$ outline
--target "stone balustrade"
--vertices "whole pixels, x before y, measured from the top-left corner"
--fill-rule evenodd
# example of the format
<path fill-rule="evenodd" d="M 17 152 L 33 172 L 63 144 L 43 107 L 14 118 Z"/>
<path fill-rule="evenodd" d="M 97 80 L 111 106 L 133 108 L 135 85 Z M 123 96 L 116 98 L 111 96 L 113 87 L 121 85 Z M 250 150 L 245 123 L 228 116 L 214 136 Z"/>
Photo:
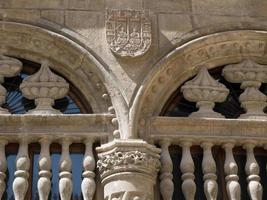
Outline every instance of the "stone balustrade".
<path fill-rule="evenodd" d="M 52 137 L 42 137 L 39 141 L 40 147 L 40 154 L 38 163 L 39 169 L 37 186 L 38 194 L 40 200 L 47 200 L 49 196 L 51 188 L 51 179 L 52 175 L 51 170 L 51 160 L 50 143 L 60 143 L 62 148 L 61 154 L 61 158 L 59 162 L 59 172 L 58 176 L 59 182 L 59 186 L 58 184 L 60 198 L 63 200 L 68 200 L 72 199 L 72 164 L 69 147 L 75 140 L 71 135 L 56 139 Z M 29 157 L 28 148 L 29 144 L 32 143 L 31 137 L 22 137 L 18 139 L 19 143 L 19 147 L 15 163 L 16 169 L 15 174 L 15 178 L 13 182 L 13 191 L 15 200 L 22 200 L 26 199 L 26 194 L 29 189 L 30 179 L 29 179 L 31 171 L 30 170 L 31 161 Z M 95 175 L 95 159 L 93 155 L 93 144 L 96 140 L 90 137 L 86 137 L 79 141 L 84 144 L 86 150 L 85 151 L 83 165 L 83 175 L 83 179 L 81 184 L 81 188 L 83 199 L 89 200 L 93 199 L 96 190 Z M 1 187 L 0 194 L 0 198 L 2 198 L 6 185 L 5 181 L 7 165 L 7 161 L 5 155 L 5 147 L 8 143 L 8 140 L 0 139 L 0 146 L 1 150 L 0 155 L 0 183 Z"/>
<path fill-rule="evenodd" d="M 192 140 L 187 138 L 180 139 L 178 143 L 171 140 L 162 138 L 159 141 L 162 150 L 161 155 L 161 163 L 162 167 L 160 173 L 160 189 L 163 200 L 171 200 L 174 194 L 174 187 L 180 187 L 183 193 L 184 199 L 189 200 L 196 199 L 196 187 L 194 170 L 202 171 L 203 176 L 202 178 L 204 184 L 198 185 L 198 187 L 203 187 L 205 198 L 209 200 L 215 200 L 219 198 L 218 195 L 222 196 L 222 190 L 226 191 L 229 200 L 241 200 L 241 186 L 239 176 L 241 170 L 246 174 L 247 186 L 247 190 L 248 194 L 252 200 L 259 200 L 263 199 L 263 187 L 261 183 L 260 170 L 266 170 L 264 165 L 264 169 L 261 169 L 255 157 L 256 156 L 254 150 L 256 147 L 264 149 L 266 145 L 263 146 L 261 142 L 256 140 L 246 140 L 242 142 L 242 147 L 246 153 L 246 164 L 241 168 L 237 163 L 235 159 L 235 154 L 233 150 L 234 147 L 240 146 L 241 143 L 234 140 L 223 139 L 219 144 L 216 140 L 205 139 L 192 142 Z M 173 169 L 178 169 L 180 166 L 173 166 L 173 164 L 169 150 L 169 146 L 177 146 L 178 144 L 182 150 L 181 154 L 180 169 L 182 185 L 174 185 L 173 178 Z M 219 186 L 224 186 L 225 188 L 218 192 L 217 168 L 220 163 L 216 163 L 211 150 L 216 146 L 223 150 L 225 157 L 222 161 L 224 162 L 224 175 L 225 183 Z M 189 150 L 194 146 L 200 146 L 202 149 L 201 154 L 203 154 L 202 161 L 202 169 L 200 168 L 196 169 L 197 163 L 192 160 L 192 152 Z"/>

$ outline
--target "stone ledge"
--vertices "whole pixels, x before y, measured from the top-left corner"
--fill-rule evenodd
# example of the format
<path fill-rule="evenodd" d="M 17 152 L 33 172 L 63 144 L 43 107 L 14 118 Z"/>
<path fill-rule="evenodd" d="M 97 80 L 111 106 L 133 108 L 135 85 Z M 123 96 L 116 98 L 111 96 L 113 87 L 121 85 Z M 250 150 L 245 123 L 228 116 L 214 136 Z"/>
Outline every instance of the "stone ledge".
<path fill-rule="evenodd" d="M 219 119 L 205 118 L 199 119 L 180 117 L 157 117 L 151 118 L 149 126 L 148 138 L 157 141 L 166 138 L 172 139 L 173 143 L 181 141 L 183 139 L 191 139 L 197 144 L 206 140 L 211 139 L 219 144 L 228 140 L 234 140 L 238 144 L 242 144 L 248 140 L 256 140 L 259 145 L 267 142 L 267 120 L 237 119 Z"/>
<path fill-rule="evenodd" d="M 91 137 L 97 140 L 101 138 L 107 138 L 112 131 L 111 119 L 114 118 L 114 115 L 108 114 L 80 114 L 70 115 L 66 114 L 60 115 L 29 115 L 0 115 L 0 136 L 12 141 L 13 142 L 15 140 L 25 136 L 30 137 L 37 141 L 39 137 L 47 136 L 51 136 L 54 138 L 61 138 L 66 136 L 70 136 L 79 141 L 81 139 Z"/>

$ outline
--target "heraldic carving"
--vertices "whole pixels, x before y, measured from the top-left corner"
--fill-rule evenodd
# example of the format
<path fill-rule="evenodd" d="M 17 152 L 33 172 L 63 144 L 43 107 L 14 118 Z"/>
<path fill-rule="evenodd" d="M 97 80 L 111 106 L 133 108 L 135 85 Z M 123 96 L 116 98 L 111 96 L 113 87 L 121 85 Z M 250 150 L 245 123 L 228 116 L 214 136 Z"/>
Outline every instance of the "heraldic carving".
<path fill-rule="evenodd" d="M 151 34 L 151 22 L 149 18 L 149 11 L 124 10 L 106 10 L 106 35 L 107 41 L 111 50 L 115 53 L 121 56 L 126 57 L 126 56 L 130 57 L 134 57 L 142 55 L 148 50 L 151 44 L 152 37 Z"/>

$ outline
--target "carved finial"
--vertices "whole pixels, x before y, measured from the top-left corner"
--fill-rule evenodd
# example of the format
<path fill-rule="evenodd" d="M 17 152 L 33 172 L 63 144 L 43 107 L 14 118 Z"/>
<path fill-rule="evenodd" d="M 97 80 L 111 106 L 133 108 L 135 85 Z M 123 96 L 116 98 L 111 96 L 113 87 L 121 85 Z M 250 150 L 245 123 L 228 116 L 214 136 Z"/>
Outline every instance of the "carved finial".
<path fill-rule="evenodd" d="M 3 83 L 4 81 L 4 77 L 11 77 L 15 76 L 20 72 L 22 68 L 22 64 L 19 60 L 5 56 L 0 54 L 0 83 Z M 0 86 L 0 105 L 2 105 L 6 100 L 6 90 L 1 84 Z M 9 114 L 9 112 L 5 109 L 0 107 L 0 114 Z"/>
<path fill-rule="evenodd" d="M 187 82 L 183 85 L 181 89 L 185 98 L 189 101 L 193 102 L 197 102 L 197 107 L 200 109 L 196 112 L 191 114 L 190 116 L 195 117 L 223 117 L 222 115 L 213 111 L 213 108 L 215 104 L 215 102 L 221 102 L 225 101 L 229 91 L 224 85 L 218 82 L 212 78 L 205 67 L 201 67 L 196 77 L 190 81 Z"/>
<path fill-rule="evenodd" d="M 21 90 L 24 96 L 29 99 L 34 99 L 37 107 L 29 112 L 31 114 L 60 114 L 60 111 L 53 109 L 52 107 L 54 104 L 54 100 L 62 98 L 68 93 L 69 88 L 69 84 L 61 77 L 55 74 L 50 70 L 48 61 L 44 61 L 41 66 L 38 72 L 24 79 L 20 87 Z"/>
<path fill-rule="evenodd" d="M 223 75 L 228 82 L 235 83 L 241 83 L 241 88 L 245 90 L 239 97 L 239 101 L 241 102 L 241 105 L 247 112 L 239 117 L 243 118 L 266 118 L 267 116 L 263 111 L 267 104 L 266 103 L 267 98 L 259 89 L 262 83 L 267 83 L 267 65 L 261 65 L 251 60 L 245 60 L 240 63 L 228 65 L 223 70 Z"/>

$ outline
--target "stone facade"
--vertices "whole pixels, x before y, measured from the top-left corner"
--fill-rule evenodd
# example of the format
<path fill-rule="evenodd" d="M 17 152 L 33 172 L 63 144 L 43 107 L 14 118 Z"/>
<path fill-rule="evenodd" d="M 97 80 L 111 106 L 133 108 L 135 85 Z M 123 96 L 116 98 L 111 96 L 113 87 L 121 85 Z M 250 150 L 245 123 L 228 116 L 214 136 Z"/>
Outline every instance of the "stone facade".
<path fill-rule="evenodd" d="M 13 189 L 15 200 L 25 200 L 29 188 L 30 166 L 28 147 L 30 143 L 40 143 L 39 169 L 37 190 L 40 200 L 47 200 L 51 189 L 51 159 L 49 147 L 53 143 L 61 144 L 61 156 L 59 164 L 59 194 L 61 199 L 69 200 L 73 189 L 72 174 L 72 162 L 70 158 L 70 144 L 81 143 L 85 146 L 81 190 L 84 200 L 155 200 L 159 199 L 172 200 L 175 189 L 173 178 L 173 168 L 179 168 L 181 172 L 181 191 L 186 200 L 200 199 L 196 193 L 195 173 L 196 168 L 191 151 L 191 146 L 199 146 L 203 151 L 202 169 L 204 194 L 206 199 L 215 200 L 219 197 L 216 164 L 212 151 L 213 146 L 218 146 L 225 151 L 224 169 L 225 181 L 225 192 L 229 199 L 237 200 L 241 198 L 238 170 L 244 170 L 247 177 L 248 194 L 252 200 L 262 200 L 263 188 L 260 179 L 260 167 L 254 155 L 255 147 L 267 150 L 266 123 L 266 115 L 263 111 L 266 106 L 266 95 L 259 90 L 262 84 L 266 84 L 267 48 L 267 2 L 252 0 L 237 1 L 229 0 L 35 0 L 0 0 L 0 99 L 1 107 L 6 101 L 5 78 L 17 75 L 22 69 L 21 60 L 27 60 L 42 65 L 39 71 L 24 79 L 20 85 L 20 89 L 24 97 L 35 101 L 36 108 L 23 115 L 10 114 L 8 109 L 0 107 L 0 197 L 4 194 L 7 167 L 4 149 L 8 143 L 19 143 Z M 239 83 L 243 93 L 237 98 L 246 113 L 235 119 L 226 119 L 219 113 L 214 110 L 215 103 L 224 102 L 229 94 L 229 88 L 212 77 L 209 71 L 223 66 L 221 76 L 230 83 Z M 81 94 L 83 102 L 91 107 L 93 114 L 66 115 L 53 108 L 55 100 L 65 97 L 70 89 L 70 82 Z M 171 117 L 159 116 L 168 99 L 180 87 L 185 99 L 196 103 L 198 111 L 193 113 L 188 117 Z M 233 153 L 234 146 L 242 146 L 246 153 L 246 169 L 238 169 Z M 175 145 L 181 149 L 181 157 L 180 166 L 174 166 L 168 149 Z"/>

